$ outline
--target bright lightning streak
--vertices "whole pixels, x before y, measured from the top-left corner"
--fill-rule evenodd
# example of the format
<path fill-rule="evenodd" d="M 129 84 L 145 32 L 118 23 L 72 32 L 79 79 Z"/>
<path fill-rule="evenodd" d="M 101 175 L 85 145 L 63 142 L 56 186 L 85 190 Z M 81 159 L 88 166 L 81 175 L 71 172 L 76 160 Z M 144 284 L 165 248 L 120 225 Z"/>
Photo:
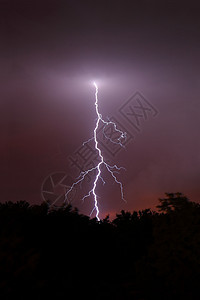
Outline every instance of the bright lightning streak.
<path fill-rule="evenodd" d="M 94 81 L 95 91 L 95 108 L 97 116 L 97 120 L 95 125 L 93 137 L 87 141 L 83 143 L 83 145 L 86 143 L 91 142 L 89 141 L 94 140 L 95 145 L 95 149 L 97 150 L 100 160 L 98 164 L 94 167 L 85 171 L 81 172 L 76 182 L 75 181 L 67 192 L 66 191 L 65 198 L 65 202 L 66 200 L 67 202 L 69 193 L 73 190 L 74 187 L 83 181 L 88 173 L 89 173 L 93 171 L 97 171 L 97 173 L 93 183 L 93 187 L 92 188 L 82 199 L 83 200 L 88 197 L 92 195 L 93 195 L 94 201 L 94 206 L 90 214 L 91 216 L 94 211 L 96 211 L 96 217 L 98 221 L 100 221 L 99 214 L 99 208 L 97 196 L 96 191 L 97 184 L 100 178 L 102 181 L 104 185 L 106 183 L 105 182 L 101 175 L 101 167 L 104 165 L 109 173 L 110 173 L 116 183 L 120 186 L 121 196 L 122 200 L 126 202 L 124 198 L 123 186 L 121 182 L 116 177 L 115 173 L 119 173 L 120 169 L 124 169 L 123 167 L 119 167 L 116 165 L 111 166 L 104 161 L 104 158 L 98 144 L 97 135 L 97 131 L 99 127 L 100 122 L 104 123 L 103 133 L 105 137 L 106 138 L 113 143 L 118 144 L 123 147 L 122 141 L 127 138 L 126 137 L 126 133 L 125 133 L 118 129 L 115 123 L 109 120 L 110 121 L 106 121 L 101 117 L 103 116 L 99 113 L 98 102 L 98 87 L 96 83 Z M 106 137 L 105 129 L 107 125 L 112 125 L 114 128 L 115 132 L 119 133 L 119 137 L 116 142 L 112 140 L 112 139 L 107 136 Z"/>

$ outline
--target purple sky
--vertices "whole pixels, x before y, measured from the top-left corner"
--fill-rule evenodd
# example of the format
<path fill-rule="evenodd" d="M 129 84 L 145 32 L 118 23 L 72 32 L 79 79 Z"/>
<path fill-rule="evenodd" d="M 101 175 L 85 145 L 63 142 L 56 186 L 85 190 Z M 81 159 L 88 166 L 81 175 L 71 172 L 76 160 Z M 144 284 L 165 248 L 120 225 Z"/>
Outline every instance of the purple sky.
<path fill-rule="evenodd" d="M 12 200 L 26 200 L 32 203 L 42 203 L 41 187 L 44 180 L 52 173 L 63 172 L 73 177 L 78 176 L 78 170 L 70 167 L 69 159 L 85 140 L 91 137 L 95 122 L 94 91 L 92 80 L 96 80 L 99 85 L 99 108 L 104 117 L 114 116 L 135 138 L 115 158 L 105 153 L 112 162 L 116 162 L 127 169 L 118 176 L 123 182 L 127 205 L 121 200 L 119 188 L 106 176 L 108 182 L 104 187 L 100 184 L 98 188 L 101 215 L 118 212 L 122 209 L 131 210 L 153 207 L 158 204 L 158 198 L 163 197 L 165 192 L 182 192 L 194 201 L 198 201 L 200 194 L 199 180 L 200 176 L 200 143 L 199 134 L 200 120 L 199 116 L 200 72 L 200 42 L 199 35 L 200 17 L 200 6 L 199 2 L 167 1 L 46 1 L 5 0 L 0 2 L 1 67 L 0 72 L 1 84 L 0 117 L 1 145 L 1 201 Z M 135 132 L 119 112 L 120 107 L 138 90 L 159 112 L 154 118 L 150 113 L 146 121 L 141 119 L 140 133 Z M 86 200 L 84 204 L 76 198 L 73 203 L 84 213 L 88 214 L 92 207 L 92 199 Z M 87 183 L 82 188 L 83 192 Z"/>

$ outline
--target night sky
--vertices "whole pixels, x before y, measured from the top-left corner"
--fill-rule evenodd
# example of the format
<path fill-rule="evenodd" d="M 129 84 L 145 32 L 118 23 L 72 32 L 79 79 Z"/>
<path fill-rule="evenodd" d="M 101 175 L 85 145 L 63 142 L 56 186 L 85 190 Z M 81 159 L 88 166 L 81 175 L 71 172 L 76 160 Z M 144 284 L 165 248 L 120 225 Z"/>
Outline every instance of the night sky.
<path fill-rule="evenodd" d="M 103 187 L 100 182 L 98 189 L 101 217 L 123 210 L 133 210 L 156 207 L 159 197 L 163 197 L 165 192 L 182 192 L 193 201 L 200 200 L 200 141 L 199 136 L 200 120 L 199 115 L 200 103 L 199 99 L 200 91 L 200 5 L 198 1 L 106 1 L 18 0 L 0 0 L 0 34 L 1 38 L 0 49 L 0 70 L 1 86 L 0 90 L 1 182 L 1 202 L 25 200 L 39 205 L 43 201 L 41 191 L 51 188 L 47 178 L 51 173 L 55 183 L 66 173 L 66 185 L 70 185 L 71 180 L 79 175 L 79 170 L 71 165 L 71 158 L 80 159 L 76 152 L 81 146 L 83 142 L 91 137 L 96 118 L 93 79 L 99 84 L 99 108 L 104 118 L 115 118 L 130 134 L 131 138 L 126 147 L 114 155 L 104 148 L 105 157 L 111 162 L 125 167 L 126 171 L 122 170 L 119 179 L 123 181 L 126 204 L 121 200 L 119 188 L 105 172 L 105 177 L 108 181 Z M 122 114 L 122 108 L 135 93 L 139 94 L 148 107 L 146 119 L 139 117 L 139 131 Z M 84 204 L 79 197 L 91 183 L 89 178 L 82 186 L 82 190 L 76 192 L 72 204 L 78 207 L 84 214 L 89 214 L 92 208 L 92 199 L 86 199 Z M 63 195 L 62 186 L 57 186 L 52 195 Z"/>

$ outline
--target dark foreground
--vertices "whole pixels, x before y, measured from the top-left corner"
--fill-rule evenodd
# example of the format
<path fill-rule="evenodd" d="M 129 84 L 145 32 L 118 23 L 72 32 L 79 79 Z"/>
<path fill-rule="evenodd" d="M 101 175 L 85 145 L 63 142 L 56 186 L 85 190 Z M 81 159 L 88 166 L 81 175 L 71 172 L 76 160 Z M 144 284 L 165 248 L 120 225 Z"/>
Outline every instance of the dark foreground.
<path fill-rule="evenodd" d="M 83 299 L 152 299 L 200 299 L 200 205 L 189 201 L 180 194 L 167 194 L 166 199 L 160 199 L 159 213 L 153 212 L 149 209 L 132 213 L 122 211 L 111 223 L 108 218 L 98 222 L 80 214 L 75 210 L 69 207 L 48 213 L 48 207 L 44 203 L 40 206 L 30 206 L 25 202 L 0 204 L 0 299 Z"/>

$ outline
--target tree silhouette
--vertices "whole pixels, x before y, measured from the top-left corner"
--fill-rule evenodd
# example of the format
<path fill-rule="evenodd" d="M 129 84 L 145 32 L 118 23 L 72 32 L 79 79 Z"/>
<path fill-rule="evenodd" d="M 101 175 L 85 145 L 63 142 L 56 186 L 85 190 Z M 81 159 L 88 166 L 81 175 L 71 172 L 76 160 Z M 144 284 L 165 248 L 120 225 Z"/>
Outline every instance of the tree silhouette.
<path fill-rule="evenodd" d="M 70 205 L 64 208 L 48 211 L 48 204 L 30 206 L 27 202 L 21 201 L 16 203 L 8 202 L 0 204 L 0 287 L 1 299 L 11 299 L 15 298 L 24 299 L 46 299 L 54 297 L 56 299 L 73 299 L 86 297 L 96 299 L 199 299 L 200 259 L 200 208 L 199 204 L 192 202 L 180 193 L 167 193 L 165 198 L 159 199 L 158 212 L 147 209 L 139 211 L 127 212 L 123 210 L 111 221 L 108 216 L 99 222 L 81 214 Z"/>
<path fill-rule="evenodd" d="M 178 193 L 165 193 L 167 197 L 168 198 L 163 198 L 159 199 L 160 203 L 161 204 L 156 207 L 160 210 L 158 211 L 169 213 L 175 210 L 181 210 L 189 208 L 191 206 L 191 202 L 188 201 L 190 200 L 181 193 L 177 192 Z"/>

